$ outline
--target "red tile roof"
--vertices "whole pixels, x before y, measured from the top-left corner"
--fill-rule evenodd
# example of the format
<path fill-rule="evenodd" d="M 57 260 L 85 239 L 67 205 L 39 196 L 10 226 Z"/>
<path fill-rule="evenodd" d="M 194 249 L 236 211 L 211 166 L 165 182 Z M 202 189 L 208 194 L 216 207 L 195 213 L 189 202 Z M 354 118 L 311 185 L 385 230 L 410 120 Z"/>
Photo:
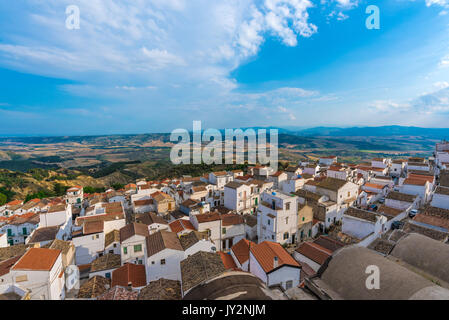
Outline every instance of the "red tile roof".
<path fill-rule="evenodd" d="M 231 255 L 227 253 L 221 251 L 219 252 L 218 252 L 220 256 L 226 270 L 236 270 L 238 269 Z"/>
<path fill-rule="evenodd" d="M 278 243 L 267 241 L 263 242 L 251 247 L 251 252 L 266 273 L 268 273 L 278 268 L 274 268 L 274 258 L 277 257 L 278 261 L 278 267 L 285 266 L 283 265 L 290 266 L 301 268 L 297 261 L 293 259 L 283 247 Z"/>
<path fill-rule="evenodd" d="M 128 263 L 117 269 L 112 272 L 112 287 L 116 286 L 120 286 L 127 287 L 130 282 L 133 288 L 146 286 L 146 277 L 145 266 L 141 265 L 131 264 Z"/>
<path fill-rule="evenodd" d="M 195 230 L 194 226 L 193 226 L 189 220 L 181 219 L 179 219 L 169 223 L 169 226 L 172 232 L 178 233 L 183 231 L 186 230 Z"/>
<path fill-rule="evenodd" d="M 15 270 L 22 270 L 45 271 L 50 271 L 54 265 L 61 252 L 60 250 L 51 249 L 43 248 L 30 248 L 21 258 L 12 269 Z"/>
<path fill-rule="evenodd" d="M 246 239 L 244 239 L 240 240 L 240 241 L 233 245 L 231 249 L 234 255 L 237 259 L 241 265 L 249 259 L 249 249 L 250 245 L 253 246 L 257 244 Z"/>
<path fill-rule="evenodd" d="M 329 250 L 315 243 L 311 242 L 303 242 L 295 251 L 320 265 L 324 263 L 332 254 L 333 253 Z"/>

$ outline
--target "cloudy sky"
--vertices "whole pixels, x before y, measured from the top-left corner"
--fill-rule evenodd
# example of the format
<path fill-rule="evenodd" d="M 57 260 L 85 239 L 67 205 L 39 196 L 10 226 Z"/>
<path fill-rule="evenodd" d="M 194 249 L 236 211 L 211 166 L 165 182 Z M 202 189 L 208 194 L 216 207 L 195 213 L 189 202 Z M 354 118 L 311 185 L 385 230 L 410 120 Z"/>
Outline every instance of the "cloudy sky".
<path fill-rule="evenodd" d="M 23 1 L 0 1 L 0 135 L 57 135 L 168 132 L 176 128 L 192 129 L 192 120 L 201 120 L 204 128 L 220 128 L 256 126 L 369 126 L 399 124 L 432 127 L 449 127 L 449 0 L 132 0 L 21 0 Z M 377 5 L 380 10 L 380 30 L 368 30 L 365 25 L 368 5 Z M 74 4 L 80 9 L 80 29 L 66 29 L 66 7 Z"/>

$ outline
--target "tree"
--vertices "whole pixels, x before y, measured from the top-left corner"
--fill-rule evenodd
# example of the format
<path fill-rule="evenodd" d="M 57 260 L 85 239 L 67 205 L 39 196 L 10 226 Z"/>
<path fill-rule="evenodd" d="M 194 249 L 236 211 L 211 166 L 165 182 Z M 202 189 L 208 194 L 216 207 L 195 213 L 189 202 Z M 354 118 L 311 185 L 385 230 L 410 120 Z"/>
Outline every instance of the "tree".
<path fill-rule="evenodd" d="M 7 200 L 7 196 L 1 193 L 0 194 L 0 206 L 6 204 Z"/>
<path fill-rule="evenodd" d="M 64 195 L 69 187 L 67 186 L 63 186 L 62 184 L 58 183 L 57 182 L 54 186 L 53 190 L 56 196 L 60 196 Z"/>

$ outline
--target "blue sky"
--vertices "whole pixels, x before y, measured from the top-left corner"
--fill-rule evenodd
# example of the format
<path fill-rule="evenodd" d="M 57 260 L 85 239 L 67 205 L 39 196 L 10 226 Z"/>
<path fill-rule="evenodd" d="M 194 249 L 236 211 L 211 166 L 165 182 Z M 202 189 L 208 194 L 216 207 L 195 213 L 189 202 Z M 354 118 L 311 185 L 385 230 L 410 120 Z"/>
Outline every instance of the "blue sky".
<path fill-rule="evenodd" d="M 407 125 L 430 127 L 449 127 L 449 0 L 220 0 L 136 0 L 132 1 L 106 0 L 64 0 L 58 1 L 25 0 L 0 2 L 0 135 L 66 135 L 165 132 L 178 128 L 192 129 L 192 120 L 201 120 L 204 128 L 220 128 L 258 126 L 354 126 Z M 367 5 L 377 5 L 380 10 L 380 30 L 368 30 L 365 26 Z M 80 30 L 68 30 L 65 25 L 67 5 L 77 5 L 80 10 Z"/>

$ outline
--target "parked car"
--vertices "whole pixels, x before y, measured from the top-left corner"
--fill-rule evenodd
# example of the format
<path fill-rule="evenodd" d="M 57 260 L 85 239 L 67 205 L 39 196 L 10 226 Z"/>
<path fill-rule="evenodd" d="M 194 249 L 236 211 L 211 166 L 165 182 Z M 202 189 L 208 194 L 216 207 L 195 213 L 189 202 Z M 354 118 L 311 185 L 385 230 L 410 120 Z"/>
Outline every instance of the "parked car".
<path fill-rule="evenodd" d="M 398 229 L 402 229 L 403 225 L 404 227 L 404 222 L 400 221 L 394 221 L 391 226 L 392 231 L 393 230 Z"/>
<path fill-rule="evenodd" d="M 410 218 L 414 218 L 416 215 L 417 213 L 418 215 L 418 210 L 414 209 L 412 209 L 411 211 L 410 209 L 409 216 Z"/>
<path fill-rule="evenodd" d="M 385 198 L 381 198 L 381 200 L 380 198 L 378 202 L 381 204 L 384 204 L 385 202 Z"/>

